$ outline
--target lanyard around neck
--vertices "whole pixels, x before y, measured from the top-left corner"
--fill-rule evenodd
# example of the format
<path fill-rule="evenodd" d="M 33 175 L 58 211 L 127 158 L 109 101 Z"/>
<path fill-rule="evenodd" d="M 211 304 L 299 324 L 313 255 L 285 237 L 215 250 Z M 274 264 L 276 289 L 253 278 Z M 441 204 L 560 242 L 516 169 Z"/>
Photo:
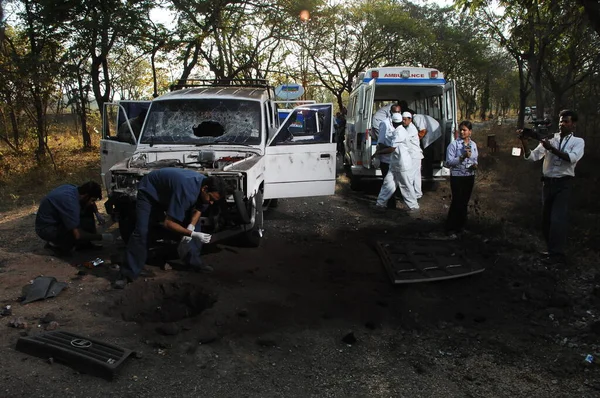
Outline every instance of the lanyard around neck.
<path fill-rule="evenodd" d="M 562 136 L 559 142 L 559 151 L 562 152 L 565 150 L 568 143 L 568 142 L 573 135 L 573 133 L 570 133 L 566 138 L 563 146 L 562 144 L 563 138 Z"/>

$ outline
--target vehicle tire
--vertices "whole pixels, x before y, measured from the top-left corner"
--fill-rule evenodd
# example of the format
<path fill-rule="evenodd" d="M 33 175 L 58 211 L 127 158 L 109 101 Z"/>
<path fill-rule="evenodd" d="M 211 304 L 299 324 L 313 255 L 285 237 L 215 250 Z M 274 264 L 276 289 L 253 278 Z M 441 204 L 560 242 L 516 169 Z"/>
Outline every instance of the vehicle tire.
<path fill-rule="evenodd" d="M 119 215 L 119 231 L 122 239 L 124 243 L 128 243 L 130 237 L 135 227 L 135 214 L 131 215 L 132 214 Z"/>
<path fill-rule="evenodd" d="M 361 189 L 361 181 L 359 177 L 355 175 L 351 174 L 350 175 L 350 186 L 351 190 L 356 191 L 360 191 Z"/>
<path fill-rule="evenodd" d="M 269 199 L 263 201 L 263 211 L 266 212 L 270 209 L 273 208 L 277 208 L 279 204 L 278 201 L 278 199 Z"/>
<path fill-rule="evenodd" d="M 249 201 L 249 207 L 248 211 L 251 221 L 254 221 L 254 225 L 251 230 L 247 231 L 243 234 L 243 241 L 247 247 L 259 247 L 263 237 L 263 205 L 259 205 L 263 203 L 263 194 L 259 191 Z"/>

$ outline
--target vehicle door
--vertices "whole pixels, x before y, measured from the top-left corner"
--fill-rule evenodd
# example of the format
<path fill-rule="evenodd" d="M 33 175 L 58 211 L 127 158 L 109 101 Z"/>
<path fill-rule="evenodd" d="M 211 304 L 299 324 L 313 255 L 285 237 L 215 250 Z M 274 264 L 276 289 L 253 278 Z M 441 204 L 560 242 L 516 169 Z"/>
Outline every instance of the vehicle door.
<path fill-rule="evenodd" d="M 101 176 L 105 187 L 108 191 L 111 182 L 110 169 L 113 165 L 133 155 L 137 145 L 137 141 L 131 127 L 131 121 L 140 114 L 143 109 L 148 110 L 151 101 L 121 101 L 117 103 L 105 103 L 103 110 L 103 118 L 102 137 L 100 142 L 101 170 Z M 118 133 L 121 128 L 121 133 L 128 132 L 127 136 L 132 137 L 134 141 L 128 141 L 123 138 L 123 134 L 119 135 Z"/>
<path fill-rule="evenodd" d="M 265 174 L 264 199 L 270 199 L 330 195 L 334 194 L 336 178 L 336 144 L 332 141 L 333 133 L 333 104 L 313 104 L 300 106 L 293 109 L 277 132 L 268 139 L 265 151 Z"/>
<path fill-rule="evenodd" d="M 456 133 L 458 129 L 457 114 L 457 107 L 455 85 L 453 81 L 449 81 L 444 85 L 442 99 L 442 113 L 441 124 L 442 138 L 433 143 L 434 158 L 440 158 L 440 163 L 439 167 L 434 166 L 434 176 L 445 176 L 449 175 L 449 170 L 442 165 L 446 156 L 446 151 L 449 144 L 456 139 Z"/>
<path fill-rule="evenodd" d="M 372 149 L 372 133 L 371 135 L 372 128 L 372 124 L 374 101 L 376 78 L 372 78 L 365 90 L 365 100 L 363 108 L 363 118 L 366 122 L 365 126 L 364 145 L 362 153 L 362 163 L 365 168 L 371 168 L 371 157 L 374 152 Z"/>
<path fill-rule="evenodd" d="M 442 129 L 445 139 L 443 140 L 445 147 L 456 138 L 454 133 L 458 130 L 457 123 L 457 116 L 456 95 L 454 81 L 449 81 L 444 86 L 442 101 L 443 106 Z"/>

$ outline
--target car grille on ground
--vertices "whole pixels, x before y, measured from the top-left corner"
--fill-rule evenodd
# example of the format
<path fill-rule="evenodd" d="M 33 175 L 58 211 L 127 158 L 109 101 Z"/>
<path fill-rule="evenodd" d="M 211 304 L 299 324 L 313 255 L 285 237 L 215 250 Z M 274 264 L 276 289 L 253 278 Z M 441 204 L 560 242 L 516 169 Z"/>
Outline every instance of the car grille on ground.
<path fill-rule="evenodd" d="M 43 358 L 51 358 L 55 361 L 63 363 L 83 373 L 87 373 L 108 379 L 113 379 L 119 367 L 134 351 L 64 331 L 51 331 L 32 336 L 22 337 L 18 339 L 16 350 Z"/>

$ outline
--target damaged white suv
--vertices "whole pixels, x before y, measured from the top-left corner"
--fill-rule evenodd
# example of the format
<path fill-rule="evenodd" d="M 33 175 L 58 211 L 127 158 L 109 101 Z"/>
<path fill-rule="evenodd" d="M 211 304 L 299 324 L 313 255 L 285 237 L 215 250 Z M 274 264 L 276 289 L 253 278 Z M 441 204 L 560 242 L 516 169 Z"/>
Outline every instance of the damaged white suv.
<path fill-rule="evenodd" d="M 263 81 L 251 80 L 221 82 L 194 80 L 178 86 L 172 91 L 149 102 L 128 101 L 106 104 L 104 109 L 103 138 L 101 142 L 101 174 L 108 194 L 107 211 L 118 217 L 121 236 L 127 241 L 135 223 L 135 205 L 138 181 L 150 171 L 166 167 L 177 167 L 195 170 L 202 174 L 223 177 L 228 189 L 226 200 L 210 209 L 201 219 L 203 231 L 213 234 L 212 243 L 239 234 L 252 246 L 258 246 L 263 236 L 263 212 L 273 199 L 309 196 L 330 195 L 335 192 L 336 146 L 332 141 L 333 125 L 332 104 L 313 104 L 296 107 L 280 125 L 272 88 Z M 142 124 L 134 118 L 144 110 L 148 110 L 141 131 L 136 131 L 136 124 Z M 155 237 L 155 242 L 161 239 L 160 232 Z M 123 139 L 124 131 L 130 140 Z"/>

